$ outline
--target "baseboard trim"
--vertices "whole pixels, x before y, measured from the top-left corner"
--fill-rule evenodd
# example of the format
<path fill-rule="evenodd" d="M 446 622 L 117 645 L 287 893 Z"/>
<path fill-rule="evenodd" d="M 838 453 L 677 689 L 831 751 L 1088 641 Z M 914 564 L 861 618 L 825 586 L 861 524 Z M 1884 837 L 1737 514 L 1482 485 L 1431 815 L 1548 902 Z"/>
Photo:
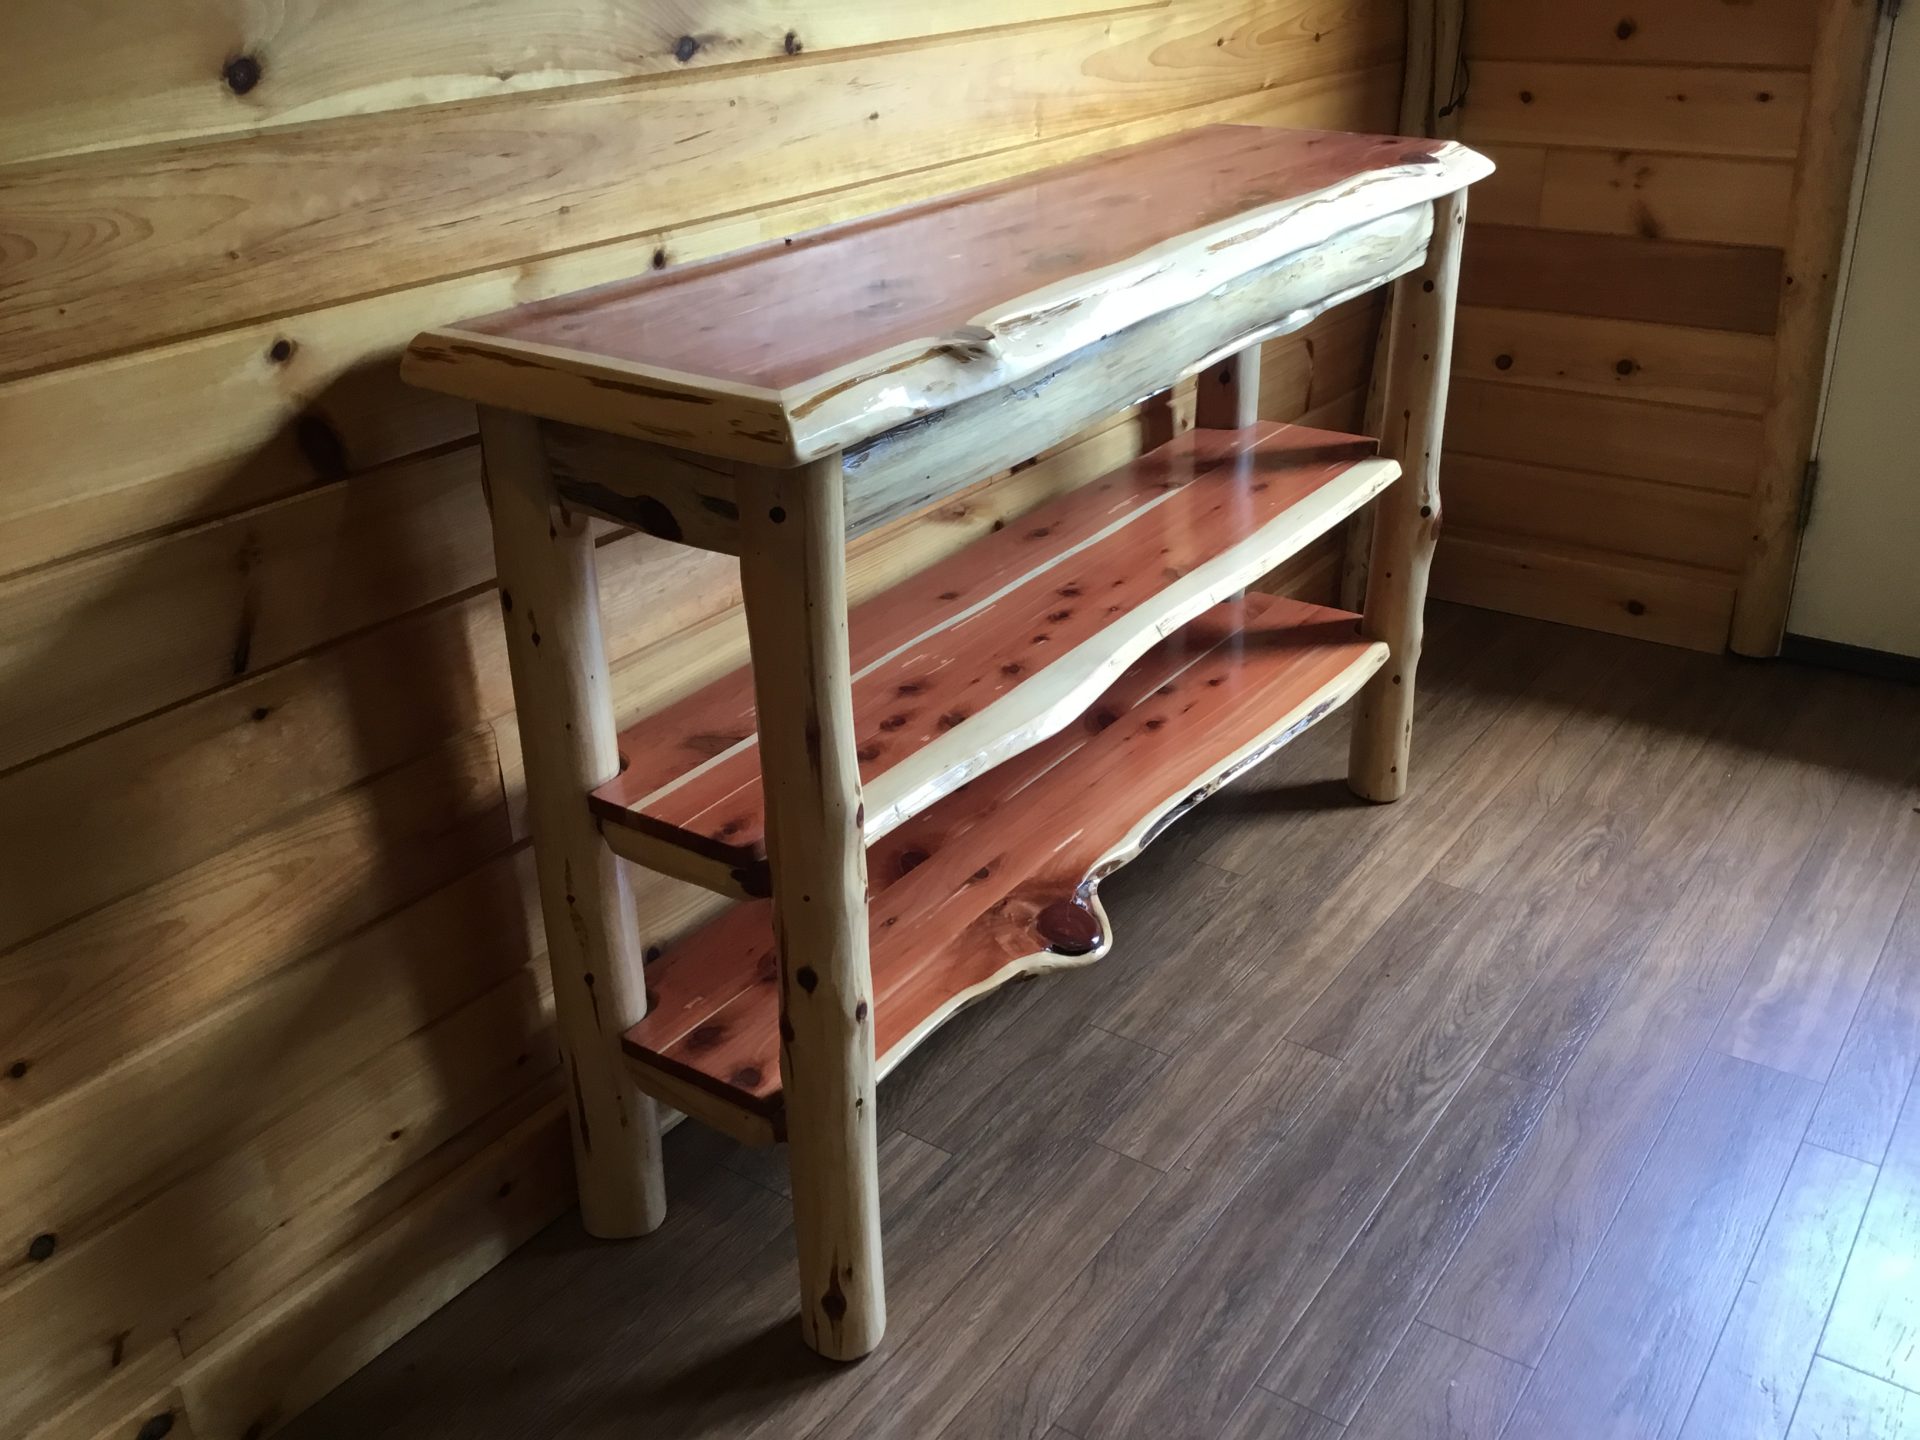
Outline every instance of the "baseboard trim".
<path fill-rule="evenodd" d="M 1783 639 L 1780 651 L 1781 658 L 1808 664 L 1857 672 L 1878 678 L 1920 684 L 1920 658 L 1810 637 L 1789 634 Z"/>

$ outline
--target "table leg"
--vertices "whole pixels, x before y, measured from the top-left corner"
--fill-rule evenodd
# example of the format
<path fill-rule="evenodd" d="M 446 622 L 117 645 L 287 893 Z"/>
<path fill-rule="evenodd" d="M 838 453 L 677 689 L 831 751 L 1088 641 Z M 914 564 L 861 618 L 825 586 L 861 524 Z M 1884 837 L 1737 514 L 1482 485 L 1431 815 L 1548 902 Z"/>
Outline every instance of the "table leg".
<path fill-rule="evenodd" d="M 1362 798 L 1385 802 L 1399 799 L 1406 790 L 1416 669 L 1420 653 L 1428 578 L 1441 519 L 1438 473 L 1449 376 L 1455 302 L 1467 201 L 1462 191 L 1434 202 L 1434 229 L 1424 265 L 1395 282 L 1382 413 L 1381 453 L 1400 462 L 1404 475 L 1377 500 L 1362 631 L 1390 645 L 1391 657 L 1358 697 L 1350 746 L 1349 785 Z"/>
<path fill-rule="evenodd" d="M 782 1069 L 801 1296 L 801 1329 L 807 1344 L 830 1359 L 855 1360 L 876 1347 L 885 1325 L 877 1169 L 876 1080 L 861 788 L 855 751 L 847 625 L 843 481 L 838 453 L 795 470 L 764 473 L 764 484 L 741 496 L 741 568 L 753 665 L 777 948 L 780 957 Z"/>
<path fill-rule="evenodd" d="M 610 1239 L 648 1233 L 665 1217 L 657 1107 L 632 1084 L 620 1054 L 619 1036 L 646 1013 L 643 961 L 629 881 L 588 809 L 587 794 L 619 771 L 616 735 L 600 621 L 593 541 L 587 519 L 562 507 L 553 490 L 538 421 L 519 414 L 482 409 L 480 422 L 511 675 L 518 713 L 529 811 L 567 1090 L 582 1219 L 589 1233 Z"/>

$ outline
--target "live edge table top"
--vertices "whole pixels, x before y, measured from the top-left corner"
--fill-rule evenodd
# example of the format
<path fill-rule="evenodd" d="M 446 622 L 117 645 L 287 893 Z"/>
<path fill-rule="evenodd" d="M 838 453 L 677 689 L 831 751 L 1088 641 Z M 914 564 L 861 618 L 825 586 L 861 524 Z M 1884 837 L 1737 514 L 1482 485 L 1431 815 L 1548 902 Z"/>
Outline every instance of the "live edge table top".
<path fill-rule="evenodd" d="M 931 412 L 1041 374 L 1125 327 L 1189 303 L 1260 268 L 1465 187 L 1492 169 L 1481 156 L 1448 141 L 1214 125 L 687 266 L 549 299 L 418 336 L 403 365 L 411 382 L 487 404 L 707 454 L 777 467 L 857 444 Z"/>

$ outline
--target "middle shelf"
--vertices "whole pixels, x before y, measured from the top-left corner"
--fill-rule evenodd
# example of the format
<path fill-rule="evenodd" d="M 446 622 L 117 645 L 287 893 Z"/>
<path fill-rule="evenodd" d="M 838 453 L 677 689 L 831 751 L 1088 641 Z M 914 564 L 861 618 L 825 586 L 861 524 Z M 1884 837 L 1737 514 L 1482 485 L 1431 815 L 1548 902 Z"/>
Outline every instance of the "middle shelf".
<path fill-rule="evenodd" d="M 1399 473 L 1396 463 L 1374 458 L 1375 441 L 1298 426 L 1263 423 L 1237 431 L 1195 430 L 1028 514 L 853 609 L 849 616 L 855 722 L 869 845 L 967 782 L 1061 731 L 1152 646 L 1277 566 L 1383 490 Z M 622 772 L 593 793 L 590 803 L 613 850 L 630 860 L 737 897 L 766 895 L 768 886 L 751 671 L 742 667 L 621 734 Z"/>

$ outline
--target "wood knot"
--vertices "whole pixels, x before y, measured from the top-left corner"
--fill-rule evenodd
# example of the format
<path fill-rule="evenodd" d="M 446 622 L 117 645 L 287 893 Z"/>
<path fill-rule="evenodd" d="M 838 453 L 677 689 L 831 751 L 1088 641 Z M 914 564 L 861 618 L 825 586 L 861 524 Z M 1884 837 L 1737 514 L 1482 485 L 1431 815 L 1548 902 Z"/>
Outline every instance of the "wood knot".
<path fill-rule="evenodd" d="M 817 973 L 810 967 L 803 966 L 797 970 L 794 977 L 796 982 L 803 991 L 810 994 L 817 988 L 818 980 Z"/>
<path fill-rule="evenodd" d="M 172 1432 L 174 1425 L 174 1417 L 171 1410 L 150 1416 L 142 1425 L 136 1435 L 136 1440 L 161 1440 Z"/>
<path fill-rule="evenodd" d="M 689 35 L 683 35 L 676 43 L 673 52 L 676 60 L 682 63 L 688 62 L 699 52 L 700 44 L 696 38 Z"/>
<path fill-rule="evenodd" d="M 1625 377 L 1633 375 L 1638 369 L 1637 363 L 1630 358 L 1623 358 L 1616 363 L 1615 370 L 1618 375 Z"/>
<path fill-rule="evenodd" d="M 1503 353 L 1496 356 L 1493 362 L 1496 369 L 1502 371 L 1510 370 L 1515 362 L 1510 354 Z"/>
<path fill-rule="evenodd" d="M 27 1258 L 36 1263 L 44 1262 L 56 1252 L 58 1242 L 55 1234 L 48 1232 L 36 1236 L 31 1240 L 27 1250 Z"/>
<path fill-rule="evenodd" d="M 10 1065 L 6 1072 L 8 1078 L 15 1080 L 23 1079 L 30 1069 L 30 1062 L 23 1060 L 17 1060 Z"/>
<path fill-rule="evenodd" d="M 1098 948 L 1102 937 L 1095 917 L 1073 899 L 1054 901 L 1044 908 L 1036 918 L 1035 929 L 1053 953 L 1072 956 L 1089 954 Z"/>
<path fill-rule="evenodd" d="M 255 89 L 262 77 L 262 67 L 258 59 L 252 55 L 242 54 L 227 61 L 222 71 L 222 80 L 234 95 L 245 95 Z"/>
<path fill-rule="evenodd" d="M 1616 37 L 1623 41 L 1630 39 L 1637 31 L 1637 24 L 1632 18 L 1622 18 L 1615 28 Z"/>
<path fill-rule="evenodd" d="M 790 56 L 801 53 L 803 46 L 800 38 L 795 30 L 789 30 L 785 35 L 783 44 L 784 52 Z"/>
<path fill-rule="evenodd" d="M 275 363 L 285 363 L 293 356 L 295 349 L 294 342 L 283 337 L 275 340 L 269 350 L 268 354 L 271 361 Z"/>

